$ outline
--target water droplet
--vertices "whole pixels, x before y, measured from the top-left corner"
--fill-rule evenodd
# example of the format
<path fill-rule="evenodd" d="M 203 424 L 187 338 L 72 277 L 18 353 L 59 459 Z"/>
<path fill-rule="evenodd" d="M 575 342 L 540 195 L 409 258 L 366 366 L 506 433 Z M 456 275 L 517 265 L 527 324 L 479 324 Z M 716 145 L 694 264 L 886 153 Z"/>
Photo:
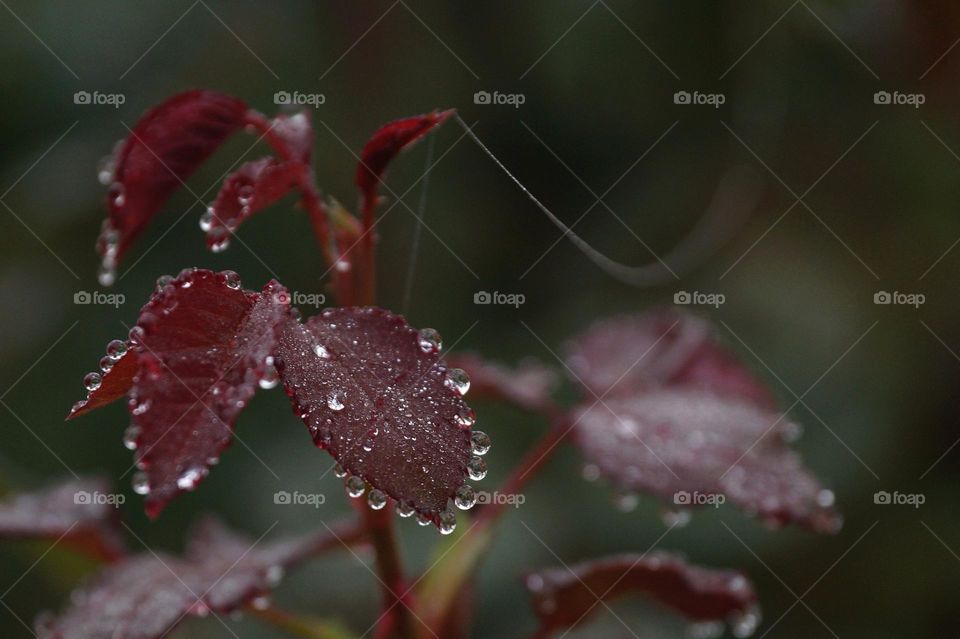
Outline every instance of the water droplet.
<path fill-rule="evenodd" d="M 276 368 L 272 365 L 267 365 L 262 376 L 259 381 L 260 388 L 267 390 L 271 389 L 277 386 L 279 382 L 279 376 Z"/>
<path fill-rule="evenodd" d="M 156 283 L 156 292 L 160 292 L 168 285 L 172 282 L 174 278 L 170 275 L 162 275 L 157 278 Z"/>
<path fill-rule="evenodd" d="M 615 506 L 622 512 L 631 512 L 635 510 L 639 503 L 639 498 L 637 494 L 633 493 L 626 493 L 616 496 L 614 499 Z"/>
<path fill-rule="evenodd" d="M 468 392 L 471 383 L 468 375 L 464 370 L 457 368 L 451 368 L 446 372 L 445 381 L 445 385 L 457 391 L 462 396 Z"/>
<path fill-rule="evenodd" d="M 216 211 L 212 206 L 207 208 L 200 218 L 199 223 L 200 228 L 205 232 L 210 231 L 213 227 L 214 222 L 216 218 Z"/>
<path fill-rule="evenodd" d="M 373 450 L 375 443 L 374 437 L 368 435 L 368 436 L 364 438 L 362 445 L 363 450 L 366 452 L 370 452 Z"/>
<path fill-rule="evenodd" d="M 113 359 L 107 356 L 103 356 L 100 361 L 99 364 L 101 372 L 106 373 L 110 371 L 115 363 Z"/>
<path fill-rule="evenodd" d="M 471 458 L 467 465 L 468 476 L 475 481 L 480 481 L 487 475 L 487 468 L 485 463 L 482 458 L 476 456 Z"/>
<path fill-rule="evenodd" d="M 97 165 L 97 174 L 99 183 L 104 186 L 108 186 L 115 180 L 115 163 L 114 156 L 111 154 L 100 159 Z"/>
<path fill-rule="evenodd" d="M 268 567 L 265 577 L 268 583 L 271 587 L 277 586 L 281 581 L 285 573 L 284 567 L 280 565 L 272 565 Z"/>
<path fill-rule="evenodd" d="M 144 330 L 141 326 L 137 325 L 130 329 L 128 335 L 131 346 L 137 346 L 141 345 L 145 334 Z"/>
<path fill-rule="evenodd" d="M 660 510 L 660 518 L 664 525 L 671 527 L 685 527 L 690 521 L 692 516 L 690 511 L 686 509 L 675 509 L 665 508 Z"/>
<path fill-rule="evenodd" d="M 115 208 L 122 208 L 125 204 L 125 189 L 123 184 L 119 182 L 112 182 L 108 191 L 108 198 L 109 200 Z"/>
<path fill-rule="evenodd" d="M 799 440 L 803 433 L 803 428 L 801 424 L 794 422 L 785 422 L 779 432 L 782 440 L 786 443 L 793 443 Z"/>
<path fill-rule="evenodd" d="M 380 510 L 387 504 L 387 497 L 383 492 L 377 489 L 371 489 L 368 494 L 367 498 L 367 502 L 370 508 L 374 510 Z"/>
<path fill-rule="evenodd" d="M 127 345 L 123 340 L 116 339 L 109 342 L 106 348 L 106 355 L 115 361 L 118 360 L 125 355 L 128 349 Z"/>
<path fill-rule="evenodd" d="M 423 513 L 417 513 L 416 518 L 418 525 L 423 526 L 429 526 L 432 522 L 431 518 L 427 515 Z"/>
<path fill-rule="evenodd" d="M 200 467 L 191 467 L 177 479 L 177 486 L 182 490 L 190 491 L 195 488 L 206 473 L 206 470 Z"/>
<path fill-rule="evenodd" d="M 824 508 L 828 508 L 833 506 L 835 502 L 835 494 L 830 489 L 822 489 L 817 493 L 816 500 L 818 505 Z"/>
<path fill-rule="evenodd" d="M 476 413 L 470 408 L 464 405 L 455 417 L 455 420 L 457 424 L 463 427 L 470 427 L 475 423 L 476 417 Z"/>
<path fill-rule="evenodd" d="M 132 451 L 137 449 L 138 443 L 138 439 L 142 431 L 139 426 L 131 424 L 125 431 L 123 435 L 123 441 L 124 445 L 127 449 Z"/>
<path fill-rule="evenodd" d="M 107 264 L 101 264 L 98 270 L 97 278 L 100 285 L 105 286 L 110 286 L 115 282 L 116 276 L 116 268 Z"/>
<path fill-rule="evenodd" d="M 132 411 L 132 415 L 141 415 L 147 412 L 151 405 L 151 400 L 148 399 L 141 402 L 135 402 Z"/>
<path fill-rule="evenodd" d="M 335 477 L 339 478 L 343 478 L 347 476 L 347 472 L 339 463 L 334 466 L 333 473 Z"/>
<path fill-rule="evenodd" d="M 418 336 L 419 345 L 422 351 L 426 353 L 432 353 L 439 352 L 442 347 L 442 339 L 440 335 L 435 329 L 429 328 L 424 328 L 419 331 Z"/>
<path fill-rule="evenodd" d="M 222 227 L 217 227 L 212 229 L 208 234 L 208 245 L 211 251 L 215 253 L 220 253 L 224 251 L 229 247 L 230 241 L 229 233 L 227 229 Z"/>
<path fill-rule="evenodd" d="M 488 453 L 492 444 L 490 437 L 484 432 L 476 430 L 472 432 L 471 439 L 471 450 L 474 455 L 482 456 Z"/>
<path fill-rule="evenodd" d="M 596 481 L 600 476 L 600 470 L 598 466 L 594 464 L 585 464 L 581 470 L 581 474 L 584 479 L 591 482 Z"/>
<path fill-rule="evenodd" d="M 413 515 L 415 511 L 414 508 L 405 502 L 399 500 L 396 505 L 395 510 L 398 515 L 403 518 L 408 518 Z"/>
<path fill-rule="evenodd" d="M 269 596 L 265 595 L 261 595 L 256 597 L 251 600 L 250 604 L 254 609 L 261 610 L 265 610 L 270 607 L 271 603 Z"/>
<path fill-rule="evenodd" d="M 732 615 L 729 621 L 732 634 L 739 639 L 744 639 L 753 635 L 757 628 L 761 619 L 761 615 L 759 609 L 754 606 L 741 613 Z"/>
<path fill-rule="evenodd" d="M 334 393 L 329 396 L 327 403 L 328 408 L 334 411 L 339 411 L 343 409 L 344 405 L 342 396 L 338 393 Z"/>
<path fill-rule="evenodd" d="M 313 349 L 316 356 L 322 359 L 328 359 L 330 355 L 327 349 L 321 344 L 315 344 Z"/>
<path fill-rule="evenodd" d="M 102 377 L 99 373 L 95 372 L 91 372 L 86 375 L 83 379 L 83 384 L 86 389 L 91 392 L 97 390 L 101 385 L 102 381 Z"/>
<path fill-rule="evenodd" d="M 142 471 L 137 471 L 132 478 L 132 487 L 135 493 L 141 495 L 147 495 L 150 491 L 149 480 L 147 474 Z"/>
<path fill-rule="evenodd" d="M 477 498 L 476 492 L 470 485 L 464 484 L 457 489 L 454 500 L 455 505 L 462 510 L 468 510 L 476 504 Z"/>
<path fill-rule="evenodd" d="M 456 516 L 454 512 L 447 510 L 444 511 L 439 514 L 439 530 L 441 534 L 446 535 L 453 533 L 456 527 Z"/>
<path fill-rule="evenodd" d="M 345 483 L 346 493 L 353 498 L 357 498 L 361 496 L 365 489 L 365 483 L 363 479 L 355 475 L 349 477 Z"/>
<path fill-rule="evenodd" d="M 724 623 L 715 621 L 705 621 L 691 624 L 687 627 L 685 634 L 688 639 L 716 639 L 722 636 L 724 631 Z"/>
<path fill-rule="evenodd" d="M 236 290 L 241 287 L 241 280 L 239 275 L 235 272 L 231 270 L 226 270 L 219 273 L 224 279 L 224 283 L 230 288 Z"/>

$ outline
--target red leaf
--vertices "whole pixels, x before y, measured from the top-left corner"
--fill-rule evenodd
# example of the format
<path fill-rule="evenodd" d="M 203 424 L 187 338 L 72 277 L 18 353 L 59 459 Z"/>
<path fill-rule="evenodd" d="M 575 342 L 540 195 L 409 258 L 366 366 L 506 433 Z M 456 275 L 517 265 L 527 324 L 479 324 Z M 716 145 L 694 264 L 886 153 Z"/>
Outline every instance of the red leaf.
<path fill-rule="evenodd" d="M 282 159 L 289 161 L 297 161 L 305 165 L 310 165 L 314 141 L 314 134 L 312 126 L 310 113 L 304 110 L 293 114 L 281 114 L 269 121 L 270 135 L 274 135 L 281 141 L 283 146 L 292 152 L 290 156 Z"/>
<path fill-rule="evenodd" d="M 138 370 L 136 354 L 128 349 L 127 345 L 118 339 L 108 345 L 108 354 L 101 361 L 101 373 L 88 374 L 86 379 L 89 383 L 87 397 L 75 403 L 67 417 L 69 420 L 110 403 L 126 395 L 133 384 L 134 377 Z M 118 358 L 112 357 L 111 353 L 115 354 L 120 347 L 124 351 Z"/>
<path fill-rule="evenodd" d="M 609 399 L 574 412 L 576 439 L 587 460 L 623 489 L 649 493 L 668 501 L 675 508 L 711 505 L 730 501 L 772 525 L 795 523 L 816 532 L 835 532 L 841 523 L 833 508 L 833 493 L 822 488 L 786 443 L 796 437 L 798 426 L 776 414 L 736 398 L 722 397 L 703 391 L 680 388 L 643 394 L 630 398 Z"/>
<path fill-rule="evenodd" d="M 101 171 L 101 180 L 111 184 L 107 200 L 109 215 L 96 246 L 103 259 L 102 284 L 112 283 L 111 270 L 174 191 L 233 133 L 244 125 L 247 106 L 240 100 L 214 91 L 193 90 L 176 95 L 146 113 L 134 127 L 129 137 L 118 146 Z"/>
<path fill-rule="evenodd" d="M 122 536 L 119 531 L 116 500 L 108 500 L 113 494 L 109 483 L 99 478 L 87 477 L 64 482 L 37 492 L 19 494 L 0 504 L 0 538 L 31 539 L 38 538 L 60 540 L 82 550 L 103 558 L 113 559 L 126 553 Z"/>
<path fill-rule="evenodd" d="M 201 219 L 201 228 L 205 229 L 208 249 L 219 251 L 225 248 L 230 236 L 242 222 L 257 212 L 270 205 L 285 195 L 296 185 L 303 174 L 305 166 L 297 161 L 280 161 L 272 157 L 267 157 L 245 163 L 236 171 L 227 177 L 216 199 Z"/>
<path fill-rule="evenodd" d="M 435 127 L 441 124 L 455 112 L 451 109 L 401 119 L 388 123 L 377 130 L 363 148 L 356 172 L 355 181 L 366 203 L 364 206 L 370 206 L 376 199 L 376 194 L 383 174 L 390 161 L 399 153 L 420 139 Z"/>
<path fill-rule="evenodd" d="M 136 461 L 143 474 L 134 481 L 140 492 L 148 492 L 147 513 L 154 518 L 169 500 L 181 492 L 193 489 L 231 440 L 234 422 L 259 385 L 277 383 L 271 363 L 279 324 L 288 317 L 287 291 L 273 280 L 259 293 L 241 290 L 238 275 L 228 271 L 221 273 L 195 269 L 187 270 L 161 288 L 144 307 L 131 338 L 140 363 L 129 405 L 134 419 L 127 440 L 137 447 Z"/>
<path fill-rule="evenodd" d="M 446 367 L 440 362 L 439 345 L 433 342 L 429 329 L 418 333 L 399 316 L 377 308 L 343 308 L 326 310 L 303 325 L 292 322 L 286 326 L 279 343 L 277 366 L 295 411 L 306 423 L 317 446 L 327 449 L 347 471 L 438 523 L 449 499 L 463 483 L 470 460 L 473 413 L 446 378 Z"/>
<path fill-rule="evenodd" d="M 331 535 L 327 532 L 272 542 L 259 542 L 234 533 L 215 520 L 206 520 L 192 535 L 185 558 L 163 554 L 144 553 L 101 570 L 93 579 L 72 594 L 72 602 L 59 617 L 43 616 L 36 621 L 38 639 L 97 639 L 117 637 L 128 639 L 154 639 L 164 636 L 187 616 L 206 616 L 212 611 L 218 614 L 230 612 L 254 601 L 277 585 L 286 569 L 328 546 Z M 346 542 L 355 540 L 356 536 L 341 529 L 339 537 Z"/>
<path fill-rule="evenodd" d="M 743 398 L 764 407 L 773 408 L 776 402 L 763 383 L 758 379 L 713 337 L 709 324 L 699 317 L 672 309 L 661 309 L 639 315 L 617 317 L 600 321 L 572 341 L 567 350 L 567 362 L 577 379 L 597 396 L 614 397 L 630 396 L 642 391 L 664 386 L 679 386 L 709 390 L 717 394 Z"/>
<path fill-rule="evenodd" d="M 604 608 L 602 603 L 626 594 L 641 593 L 678 612 L 695 623 L 730 621 L 736 636 L 748 636 L 760 621 L 755 590 L 747 577 L 737 571 L 709 569 L 689 564 L 679 557 L 662 552 L 643 555 L 620 555 L 578 564 L 567 568 L 554 568 L 528 575 L 525 583 L 532 595 L 534 608 L 542 624 L 541 636 L 554 631 L 574 626 L 591 613 Z"/>
<path fill-rule="evenodd" d="M 533 411 L 543 410 L 552 403 L 551 393 L 558 383 L 558 377 L 555 371 L 532 359 L 523 361 L 516 367 L 512 369 L 498 363 L 486 360 L 475 353 L 453 354 L 446 358 L 447 367 L 464 369 L 469 375 L 471 389 L 475 396 L 506 400 Z"/>

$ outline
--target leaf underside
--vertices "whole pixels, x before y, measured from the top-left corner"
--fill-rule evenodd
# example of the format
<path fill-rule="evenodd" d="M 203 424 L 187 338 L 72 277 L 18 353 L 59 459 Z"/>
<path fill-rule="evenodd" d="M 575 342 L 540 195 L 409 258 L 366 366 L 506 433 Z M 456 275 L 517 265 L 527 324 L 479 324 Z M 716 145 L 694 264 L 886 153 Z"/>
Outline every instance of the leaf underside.
<path fill-rule="evenodd" d="M 752 584 L 741 572 L 709 569 L 693 565 L 676 556 L 663 551 L 643 555 L 627 554 L 589 561 L 564 568 L 554 568 L 527 575 L 525 584 L 532 597 L 533 606 L 545 632 L 572 627 L 604 606 L 600 603 L 631 593 L 643 594 L 696 622 L 722 621 L 747 615 L 758 615 L 757 598 Z"/>

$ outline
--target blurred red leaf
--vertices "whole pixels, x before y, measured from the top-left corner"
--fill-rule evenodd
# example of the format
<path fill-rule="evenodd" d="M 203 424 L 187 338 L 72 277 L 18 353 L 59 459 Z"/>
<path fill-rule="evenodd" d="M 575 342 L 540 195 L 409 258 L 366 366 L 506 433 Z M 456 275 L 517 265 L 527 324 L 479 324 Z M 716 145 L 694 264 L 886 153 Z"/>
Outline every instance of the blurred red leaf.
<path fill-rule="evenodd" d="M 775 407 L 774 398 L 764 384 L 726 349 L 717 342 L 708 322 L 696 316 L 673 309 L 661 309 L 637 315 L 614 317 L 597 322 L 568 345 L 566 360 L 576 379 L 597 396 L 621 397 L 663 386 L 679 386 L 709 390 L 717 394 L 739 397 L 767 408 Z"/>
<path fill-rule="evenodd" d="M 117 501 L 108 481 L 98 478 L 85 477 L 66 481 L 36 492 L 17 494 L 0 504 L 0 537 L 19 539 L 48 539 L 59 540 L 80 550 L 105 559 L 112 559 L 124 555 L 126 551 L 124 542 L 118 526 Z"/>
<path fill-rule="evenodd" d="M 277 383 L 271 360 L 279 324 L 289 316 L 287 290 L 273 280 L 259 293 L 242 290 L 237 274 L 228 271 L 221 273 L 192 269 L 184 272 L 160 288 L 143 308 L 130 345 L 136 349 L 140 366 L 128 404 L 134 419 L 127 439 L 137 447 L 137 463 L 144 475 L 134 482 L 147 494 L 147 513 L 154 518 L 169 500 L 181 492 L 193 489 L 231 440 L 233 424 L 259 384 Z"/>
<path fill-rule="evenodd" d="M 281 161 L 271 157 L 265 157 L 258 160 L 244 163 L 240 168 L 227 177 L 216 199 L 205 214 L 201 225 L 206 231 L 207 246 L 213 250 L 220 250 L 229 236 L 244 221 L 257 212 L 270 205 L 288 193 L 300 181 L 306 166 L 296 161 Z"/>
<path fill-rule="evenodd" d="M 108 370 L 100 375 L 101 380 L 99 386 L 88 392 L 87 397 L 75 403 L 67 417 L 68 420 L 77 417 L 95 409 L 106 405 L 126 395 L 132 386 L 134 378 L 138 370 L 137 354 L 127 349 L 112 365 Z"/>
<path fill-rule="evenodd" d="M 781 415 L 736 398 L 723 397 L 700 390 L 677 388 L 602 401 L 574 412 L 576 439 L 586 459 L 624 490 L 649 493 L 667 501 L 675 508 L 711 505 L 728 500 L 773 526 L 794 523 L 816 532 L 836 532 L 841 521 L 833 510 L 833 493 L 822 488 L 787 443 L 796 437 L 798 427 Z"/>
<path fill-rule="evenodd" d="M 73 593 L 70 606 L 57 617 L 42 615 L 36 622 L 38 639 L 98 639 L 120 637 L 127 639 L 154 639 L 164 636 L 186 617 L 228 613 L 254 601 L 277 585 L 286 569 L 329 546 L 331 541 L 350 543 L 356 539 L 356 534 L 341 527 L 337 537 L 326 531 L 273 542 L 259 542 L 233 532 L 214 519 L 207 519 L 193 532 L 184 558 L 162 553 L 144 553 L 103 569 L 91 580 Z"/>
<path fill-rule="evenodd" d="M 679 557 L 662 552 L 645 555 L 622 555 L 589 561 L 569 567 L 548 569 L 526 576 L 526 585 L 532 596 L 534 609 L 542 625 L 540 636 L 577 625 L 591 613 L 603 607 L 603 602 L 631 593 L 644 594 L 695 622 L 730 622 L 736 629 L 736 636 L 748 636 L 760 621 L 755 590 L 747 577 L 737 571 L 709 569 L 689 564 Z"/>
<path fill-rule="evenodd" d="M 513 368 L 488 360 L 475 353 L 451 354 L 446 360 L 448 368 L 462 368 L 469 376 L 472 396 L 506 400 L 529 410 L 543 410 L 552 403 L 551 393 L 559 381 L 557 373 L 536 360 L 530 359 L 522 361 Z"/>
<path fill-rule="evenodd" d="M 375 204 L 377 191 L 383 174 L 390 161 L 403 150 L 422 138 L 427 133 L 453 115 L 454 110 L 445 110 L 396 120 L 383 126 L 373 134 L 362 150 L 355 177 L 355 181 L 364 199 L 365 207 Z"/>
<path fill-rule="evenodd" d="M 277 366 L 295 411 L 306 423 L 317 446 L 328 450 L 349 473 L 358 476 L 378 489 L 436 521 L 467 474 L 473 414 L 460 395 L 446 380 L 446 367 L 440 362 L 439 345 L 434 342 L 428 329 L 419 333 L 398 316 L 377 308 L 340 308 L 327 310 L 303 324 L 289 322 L 281 336 L 278 349 Z"/>
<path fill-rule="evenodd" d="M 136 124 L 127 138 L 118 145 L 101 174 L 102 181 L 111 182 L 107 202 L 109 215 L 98 242 L 98 250 L 104 260 L 104 267 L 112 268 L 176 189 L 233 133 L 244 125 L 247 106 L 239 99 L 210 90 L 193 90 L 176 95 L 148 111 Z"/>

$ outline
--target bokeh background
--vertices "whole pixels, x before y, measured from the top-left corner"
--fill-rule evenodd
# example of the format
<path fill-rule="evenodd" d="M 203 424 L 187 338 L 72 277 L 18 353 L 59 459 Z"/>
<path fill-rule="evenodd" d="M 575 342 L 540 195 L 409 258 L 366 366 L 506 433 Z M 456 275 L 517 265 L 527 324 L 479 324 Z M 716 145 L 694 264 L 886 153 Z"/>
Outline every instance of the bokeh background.
<path fill-rule="evenodd" d="M 108 340 L 124 334 L 159 275 L 192 266 L 237 270 L 252 289 L 277 276 L 292 290 L 324 292 L 323 268 L 305 217 L 286 200 L 247 223 L 229 251 L 208 253 L 196 222 L 204 207 L 186 191 L 178 193 L 128 258 L 112 291 L 127 297 L 121 307 L 74 305 L 74 293 L 99 290 L 93 246 L 104 211 L 95 165 L 148 107 L 188 87 L 208 87 L 234 94 L 270 114 L 277 90 L 323 93 L 326 103 L 315 109 L 317 178 L 325 191 L 353 206 L 354 152 L 382 122 L 439 107 L 454 107 L 521 180 L 567 223 L 574 223 L 621 175 L 623 179 L 575 227 L 596 247 L 622 261 L 639 265 L 667 252 L 701 219 L 719 178 L 734 165 L 749 165 L 765 180 L 762 201 L 731 239 L 677 281 L 643 290 L 622 285 L 598 269 L 569 243 L 454 123 L 439 131 L 424 220 L 409 304 L 403 302 L 416 218 L 400 205 L 381 222 L 381 305 L 406 312 L 413 325 L 436 327 L 457 350 L 476 350 L 510 363 L 530 355 L 552 365 L 566 337 L 607 315 L 671 303 L 677 290 L 723 293 L 726 304 L 695 309 L 718 322 L 719 335 L 763 376 L 782 400 L 806 430 L 798 446 L 809 466 L 835 492 L 846 523 L 840 535 L 821 538 L 791 528 L 773 532 L 729 507 L 700 513 L 656 544 L 706 565 L 743 568 L 758 586 L 770 637 L 954 637 L 960 624 L 960 518 L 955 507 L 960 467 L 957 400 L 960 345 L 956 284 L 960 269 L 960 134 L 956 77 L 960 67 L 960 13 L 950 2 L 548 2 L 164 2 L 2 0 L 0 8 L 0 140 L 0 392 L 0 482 L 6 491 L 37 487 L 76 472 L 114 477 L 129 498 L 123 510 L 134 547 L 177 550 L 190 523 L 210 511 L 256 538 L 278 519 L 277 532 L 306 531 L 349 510 L 326 453 L 316 450 L 280 390 L 259 393 L 236 426 L 246 446 L 234 445 L 200 489 L 177 500 L 152 524 L 129 487 L 131 457 L 119 440 L 129 417 L 119 404 L 67 425 L 62 420 Z M 613 552 L 647 550 L 664 532 L 654 500 L 643 499 L 632 513 L 616 509 L 610 486 L 581 480 L 577 452 L 567 446 L 527 490 L 525 506 L 509 514 L 479 576 L 475 638 L 522 637 L 535 627 L 519 577 L 521 571 Z M 58 547 L 33 565 L 50 544 L 6 543 L 0 550 L 0 636 L 20 637 L 39 610 L 60 608 L 89 566 Z M 274 596 L 286 608 L 339 618 L 362 633 L 378 608 L 375 582 L 353 556 L 343 553 L 313 562 L 289 577 Z M 546 426 L 539 417 L 476 401 L 480 426 L 495 440 L 484 488 L 493 489 Z M 571 636 L 681 637 L 684 624 L 640 600 L 615 604 L 630 632 L 605 611 Z M 250 148 L 240 135 L 189 181 L 210 202 L 221 174 Z M 399 526 L 410 567 L 422 570 L 439 535 L 404 520 Z M 399 195 L 423 173 L 426 145 L 420 145 L 393 166 L 387 180 Z M 281 489 L 328 494 L 323 511 L 274 506 L 272 494 Z M 473 305 L 477 290 L 523 293 L 521 308 Z M 724 94 L 722 107 L 676 105 L 672 95 L 681 90 Z M 924 494 L 921 508 L 875 505 L 877 490 Z M 219 622 L 208 620 L 185 623 L 177 637 L 229 637 Z M 921 307 L 875 305 L 878 290 L 925 294 Z M 122 107 L 74 104 L 79 90 L 124 94 Z M 523 94 L 522 106 L 474 104 L 475 91 Z M 877 90 L 924 96 L 921 106 L 875 104 Z M 228 622 L 242 637 L 281 637 L 281 633 L 248 620 Z M 413 188 L 404 201 L 416 211 L 421 189 Z"/>

